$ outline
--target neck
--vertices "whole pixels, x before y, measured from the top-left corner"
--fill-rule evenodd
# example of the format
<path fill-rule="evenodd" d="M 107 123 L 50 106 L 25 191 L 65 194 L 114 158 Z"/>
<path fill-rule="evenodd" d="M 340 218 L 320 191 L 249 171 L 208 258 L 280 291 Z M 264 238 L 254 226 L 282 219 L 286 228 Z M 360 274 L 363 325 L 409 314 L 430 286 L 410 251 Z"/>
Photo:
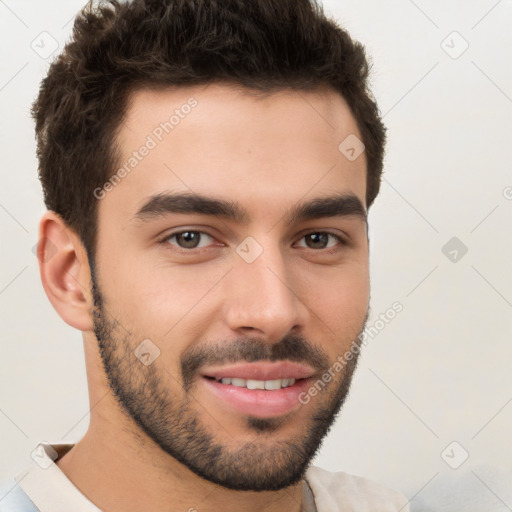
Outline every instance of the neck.
<path fill-rule="evenodd" d="M 228 489 L 203 479 L 163 451 L 143 434 L 126 429 L 114 429 L 110 424 L 101 429 L 92 423 L 88 432 L 69 452 L 56 461 L 57 465 L 78 489 L 101 510 L 112 512 L 138 512 L 148 510 L 155 512 L 195 512 L 217 512 L 221 503 L 223 512 L 271 512 L 284 510 L 294 512 L 301 511 L 304 481 L 278 491 L 236 491 Z"/>

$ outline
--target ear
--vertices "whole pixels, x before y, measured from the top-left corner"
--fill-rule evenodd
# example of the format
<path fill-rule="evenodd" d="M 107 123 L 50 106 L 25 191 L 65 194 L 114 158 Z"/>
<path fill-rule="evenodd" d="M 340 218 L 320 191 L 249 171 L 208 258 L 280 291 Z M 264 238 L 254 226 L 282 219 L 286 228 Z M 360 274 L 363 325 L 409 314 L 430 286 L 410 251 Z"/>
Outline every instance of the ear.
<path fill-rule="evenodd" d="M 57 312 L 64 321 L 71 326 L 82 331 L 93 331 L 93 325 L 91 311 L 93 304 L 91 293 L 91 282 L 90 269 L 86 251 L 80 239 L 56 213 L 50 210 L 45 213 L 41 219 L 39 227 L 39 239 L 37 253 L 42 283 L 44 289 L 50 301 Z"/>

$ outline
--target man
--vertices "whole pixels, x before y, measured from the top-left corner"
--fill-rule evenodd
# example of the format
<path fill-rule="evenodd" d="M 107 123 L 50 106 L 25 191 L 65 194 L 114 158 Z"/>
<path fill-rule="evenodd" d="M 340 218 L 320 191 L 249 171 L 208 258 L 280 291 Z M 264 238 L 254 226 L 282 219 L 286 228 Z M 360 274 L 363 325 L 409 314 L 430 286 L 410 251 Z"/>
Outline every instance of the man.
<path fill-rule="evenodd" d="M 359 353 L 369 302 L 369 259 L 367 213 L 379 190 L 386 131 L 367 87 L 368 67 L 363 48 L 308 0 L 196 0 L 140 0 L 124 3 L 113 1 L 97 8 L 89 6 L 76 18 L 73 37 L 50 68 L 31 111 L 35 117 L 41 178 L 48 210 L 40 221 L 39 257 L 42 283 L 50 301 L 64 321 L 83 332 L 91 409 L 89 430 L 79 442 L 41 444 L 33 454 L 34 464 L 16 477 L 16 486 L 0 506 L 0 510 L 211 511 L 407 511 L 407 498 L 365 478 L 330 472 L 309 465 L 346 398 Z"/>

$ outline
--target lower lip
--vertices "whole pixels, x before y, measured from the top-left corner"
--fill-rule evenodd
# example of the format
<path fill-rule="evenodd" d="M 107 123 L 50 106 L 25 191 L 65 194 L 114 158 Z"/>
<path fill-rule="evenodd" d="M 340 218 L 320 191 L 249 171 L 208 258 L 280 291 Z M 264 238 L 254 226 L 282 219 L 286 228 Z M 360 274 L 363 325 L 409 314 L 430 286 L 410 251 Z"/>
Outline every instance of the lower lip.
<path fill-rule="evenodd" d="M 309 384 L 309 379 L 301 379 L 297 381 L 291 386 L 277 390 L 253 390 L 228 384 L 223 384 L 213 379 L 202 377 L 201 379 L 205 384 L 209 391 L 236 410 L 247 415 L 263 418 L 277 417 L 291 412 L 300 406 L 299 395 L 307 389 Z"/>

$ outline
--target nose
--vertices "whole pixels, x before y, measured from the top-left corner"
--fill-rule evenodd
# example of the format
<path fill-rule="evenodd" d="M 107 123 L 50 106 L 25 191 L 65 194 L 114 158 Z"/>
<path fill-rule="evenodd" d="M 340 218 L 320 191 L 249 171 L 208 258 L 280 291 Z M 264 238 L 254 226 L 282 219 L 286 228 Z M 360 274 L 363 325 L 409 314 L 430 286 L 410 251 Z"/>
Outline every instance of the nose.
<path fill-rule="evenodd" d="M 270 343 L 276 343 L 293 330 L 300 332 L 305 326 L 309 313 L 308 307 L 301 297 L 297 280 L 293 278 L 293 270 L 284 259 L 279 249 L 272 250 L 267 246 L 256 260 L 250 263 L 235 255 L 234 268 L 228 275 L 229 279 L 224 283 L 225 287 L 224 313 L 228 328 L 239 335 L 250 336 L 257 336 Z"/>

